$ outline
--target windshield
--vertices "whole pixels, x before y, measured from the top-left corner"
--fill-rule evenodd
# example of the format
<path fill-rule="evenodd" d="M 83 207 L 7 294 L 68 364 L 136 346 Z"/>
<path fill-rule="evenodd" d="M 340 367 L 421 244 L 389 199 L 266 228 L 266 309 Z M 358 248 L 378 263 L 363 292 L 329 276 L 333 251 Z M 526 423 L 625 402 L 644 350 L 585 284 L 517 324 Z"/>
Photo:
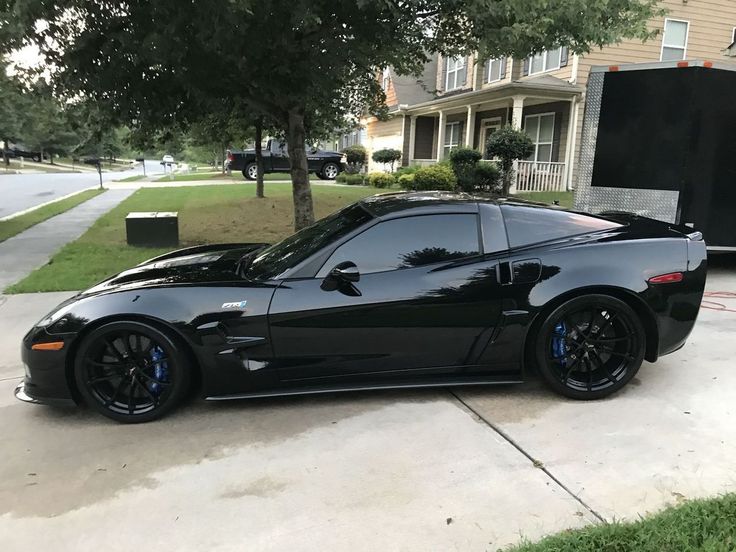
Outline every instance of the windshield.
<path fill-rule="evenodd" d="M 372 218 L 368 212 L 356 203 L 335 213 L 296 233 L 276 244 L 265 249 L 251 262 L 246 274 L 249 279 L 275 279 L 284 272 L 298 264 L 331 243 L 354 230 Z"/>

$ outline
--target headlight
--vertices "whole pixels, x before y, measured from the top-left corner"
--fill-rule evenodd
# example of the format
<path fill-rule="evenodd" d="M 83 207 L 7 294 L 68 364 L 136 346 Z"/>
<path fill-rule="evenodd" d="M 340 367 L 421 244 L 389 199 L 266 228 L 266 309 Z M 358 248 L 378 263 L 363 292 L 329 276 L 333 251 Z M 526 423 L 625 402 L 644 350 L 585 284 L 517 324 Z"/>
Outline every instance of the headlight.
<path fill-rule="evenodd" d="M 60 304 L 48 314 L 35 324 L 36 327 L 46 327 L 56 322 L 69 312 L 73 306 L 77 301 L 78 295 L 73 296 Z"/>

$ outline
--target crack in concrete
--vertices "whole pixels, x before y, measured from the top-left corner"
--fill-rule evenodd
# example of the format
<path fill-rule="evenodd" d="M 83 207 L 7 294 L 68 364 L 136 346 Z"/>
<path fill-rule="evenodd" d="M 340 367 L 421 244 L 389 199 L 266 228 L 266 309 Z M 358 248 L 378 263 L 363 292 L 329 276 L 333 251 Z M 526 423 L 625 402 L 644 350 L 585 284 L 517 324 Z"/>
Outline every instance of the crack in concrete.
<path fill-rule="evenodd" d="M 453 391 L 447 391 L 466 409 L 495 432 L 528 459 L 537 468 L 543 471 L 549 478 L 574 499 L 593 516 L 602 523 L 608 523 L 606 519 L 577 495 L 560 480 L 539 460 L 535 458 L 525 450 L 517 442 L 501 429 L 487 419 L 472 407 Z"/>

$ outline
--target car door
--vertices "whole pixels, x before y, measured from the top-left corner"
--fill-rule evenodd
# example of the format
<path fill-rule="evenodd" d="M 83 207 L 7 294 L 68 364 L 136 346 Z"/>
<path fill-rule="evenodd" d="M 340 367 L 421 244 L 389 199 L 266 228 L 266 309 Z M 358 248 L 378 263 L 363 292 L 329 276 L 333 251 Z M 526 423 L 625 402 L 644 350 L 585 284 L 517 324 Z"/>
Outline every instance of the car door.
<path fill-rule="evenodd" d="M 290 170 L 290 165 L 287 146 L 285 143 L 271 139 L 269 148 L 270 152 L 271 169 L 278 172 Z"/>
<path fill-rule="evenodd" d="M 474 371 L 473 361 L 485 347 L 501 317 L 501 288 L 497 279 L 497 260 L 483 258 L 477 212 L 412 216 L 381 221 L 338 247 L 314 277 L 283 282 L 274 294 L 269 314 L 271 336 L 280 379 L 288 383 L 311 382 L 318 378 L 401 377 Z M 336 264 L 355 263 L 360 273 L 359 281 L 334 289 L 324 285 L 325 279 Z"/>

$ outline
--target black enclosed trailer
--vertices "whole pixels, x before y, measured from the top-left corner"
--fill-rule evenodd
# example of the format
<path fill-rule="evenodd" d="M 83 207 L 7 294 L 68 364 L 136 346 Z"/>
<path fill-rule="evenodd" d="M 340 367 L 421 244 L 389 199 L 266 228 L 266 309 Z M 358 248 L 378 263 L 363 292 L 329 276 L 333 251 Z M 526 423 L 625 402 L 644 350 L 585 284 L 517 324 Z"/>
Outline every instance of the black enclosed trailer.
<path fill-rule="evenodd" d="M 592 67 L 589 79 L 581 145 L 579 171 L 575 195 L 576 208 L 594 213 L 610 210 L 624 210 L 669 222 L 688 225 L 702 232 L 710 250 L 736 250 L 736 65 L 709 61 L 683 61 Z"/>

